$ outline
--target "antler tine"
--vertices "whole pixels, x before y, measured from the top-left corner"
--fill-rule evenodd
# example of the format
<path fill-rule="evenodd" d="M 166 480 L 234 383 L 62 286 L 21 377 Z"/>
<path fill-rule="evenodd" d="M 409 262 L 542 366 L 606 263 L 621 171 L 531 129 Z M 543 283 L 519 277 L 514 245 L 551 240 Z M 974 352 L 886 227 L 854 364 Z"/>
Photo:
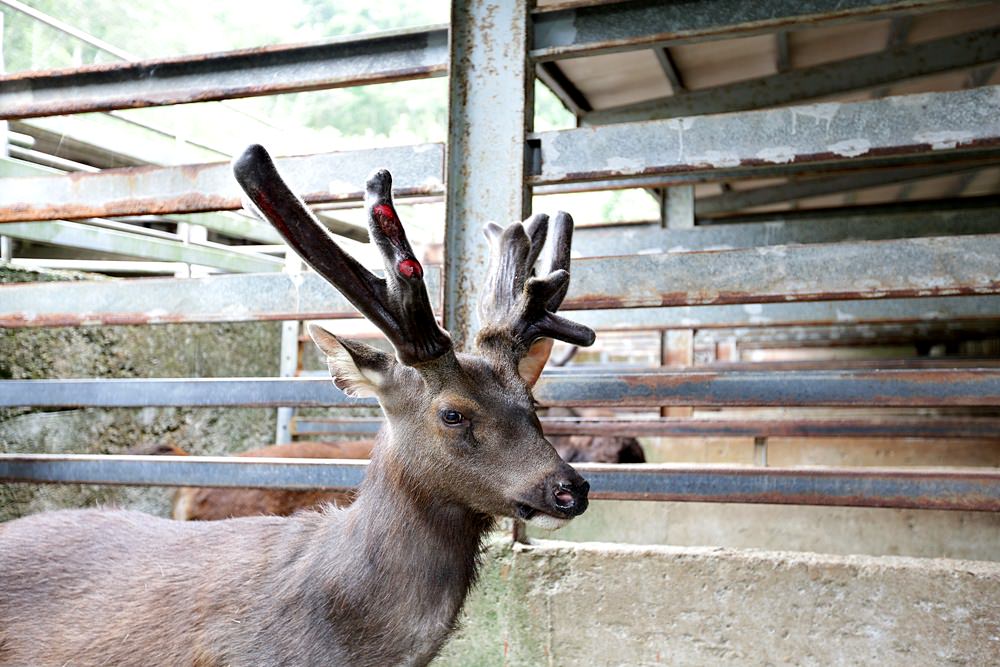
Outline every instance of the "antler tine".
<path fill-rule="evenodd" d="M 314 269 L 341 292 L 364 315 L 384 333 L 393 345 L 400 361 L 410 365 L 435 359 L 452 349 L 450 336 L 436 323 L 423 280 L 423 270 L 413 254 L 391 202 L 391 176 L 383 169 L 368 179 L 366 198 L 369 214 L 369 234 L 382 253 L 388 279 L 378 278 L 340 248 L 329 233 L 281 178 L 271 158 L 263 147 L 252 144 L 233 163 L 234 175 L 247 196 L 255 213 L 270 222 L 292 248 Z"/>
<path fill-rule="evenodd" d="M 513 223 L 505 229 L 491 223 L 485 231 L 491 247 L 490 263 L 479 306 L 480 316 L 484 326 L 477 337 L 477 346 L 483 349 L 510 350 L 518 360 L 523 356 L 535 340 L 544 337 L 558 339 L 575 345 L 590 346 L 596 337 L 592 329 L 554 314 L 567 292 L 569 280 L 569 249 L 572 236 L 573 218 L 561 212 L 556 216 L 553 249 L 545 265 L 548 269 L 542 276 L 534 277 L 532 269 L 548 236 L 549 216 L 537 215 L 525 223 Z"/>

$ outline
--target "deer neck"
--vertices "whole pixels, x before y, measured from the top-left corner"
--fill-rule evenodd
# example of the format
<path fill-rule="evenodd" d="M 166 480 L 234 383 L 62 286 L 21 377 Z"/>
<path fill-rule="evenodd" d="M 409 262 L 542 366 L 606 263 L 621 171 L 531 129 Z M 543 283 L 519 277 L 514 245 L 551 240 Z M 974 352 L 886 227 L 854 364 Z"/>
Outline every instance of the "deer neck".
<path fill-rule="evenodd" d="M 392 448 L 378 446 L 357 499 L 345 513 L 335 548 L 348 570 L 335 579 L 331 612 L 332 622 L 349 624 L 355 633 L 361 625 L 386 652 L 394 649 L 385 643 L 388 636 L 399 642 L 399 650 L 405 655 L 434 654 L 452 629 L 467 593 L 475 579 L 483 537 L 492 526 L 491 518 L 424 492 L 419 483 L 395 457 Z"/>

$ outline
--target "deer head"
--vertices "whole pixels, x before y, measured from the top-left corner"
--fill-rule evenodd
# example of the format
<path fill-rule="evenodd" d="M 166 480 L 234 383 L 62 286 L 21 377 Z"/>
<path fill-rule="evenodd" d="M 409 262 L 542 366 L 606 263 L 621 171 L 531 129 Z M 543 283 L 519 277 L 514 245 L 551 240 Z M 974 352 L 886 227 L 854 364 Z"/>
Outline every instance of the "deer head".
<path fill-rule="evenodd" d="M 476 354 L 455 353 L 449 334 L 435 320 L 423 279 L 423 269 L 413 253 L 392 202 L 390 172 L 379 170 L 367 180 L 365 200 L 370 237 L 382 255 L 386 277 L 377 277 L 344 252 L 281 178 L 264 148 L 252 145 L 234 163 L 234 172 L 253 209 L 273 225 L 297 253 L 385 334 L 395 350 L 395 356 L 312 325 L 309 333 L 326 356 L 334 384 L 351 396 L 376 396 L 387 418 L 387 432 L 376 453 L 400 485 L 416 498 L 458 504 L 483 515 L 516 517 L 553 529 L 586 510 L 589 484 L 561 459 L 542 433 L 531 391 L 550 353 L 553 338 L 586 347 L 594 342 L 594 331 L 556 315 L 568 288 L 572 218 L 560 212 L 553 223 L 551 250 L 536 275 L 535 268 L 550 230 L 549 216 L 536 215 L 524 224 L 516 222 L 503 229 L 492 223 L 484 230 L 492 248 L 488 272 L 478 307 L 483 326 L 475 341 Z"/>

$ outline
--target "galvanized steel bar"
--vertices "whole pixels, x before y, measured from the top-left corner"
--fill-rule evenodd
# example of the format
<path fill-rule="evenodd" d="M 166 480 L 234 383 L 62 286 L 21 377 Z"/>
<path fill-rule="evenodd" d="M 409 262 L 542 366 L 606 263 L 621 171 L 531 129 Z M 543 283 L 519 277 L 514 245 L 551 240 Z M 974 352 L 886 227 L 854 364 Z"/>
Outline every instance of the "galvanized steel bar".
<path fill-rule="evenodd" d="M 241 193 L 227 162 L 169 167 L 138 167 L 56 176 L 0 179 L 0 222 L 11 222 L 152 214 L 189 213 L 241 209 Z M 276 161 L 280 171 L 293 190 L 310 203 L 363 199 L 363 181 L 372 170 L 385 167 L 392 168 L 396 196 L 408 196 L 440 193 L 443 189 L 444 147 L 440 144 L 414 145 L 281 158 Z"/>
<path fill-rule="evenodd" d="M 0 327 L 79 326 L 197 322 L 359 318 L 360 314 L 338 291 L 313 272 L 293 275 L 283 273 L 218 276 L 182 279 L 139 279 L 110 281 L 83 281 L 12 284 L 0 285 Z M 434 304 L 440 299 L 440 270 L 436 267 L 427 267 L 424 277 Z"/>
<path fill-rule="evenodd" d="M 735 249 L 794 244 L 809 244 L 906 238 L 1000 233 L 1000 207 L 932 211 L 911 211 L 882 215 L 854 215 L 848 210 L 838 215 L 770 222 L 704 225 L 689 229 L 664 229 L 657 223 L 586 227 L 578 228 L 574 234 L 574 256 L 588 257 Z"/>
<path fill-rule="evenodd" d="M 53 221 L 47 222 L 5 224 L 1 228 L 3 235 L 19 239 L 73 248 L 160 261 L 181 262 L 208 266 L 234 272 L 258 272 L 281 271 L 282 260 L 268 256 L 228 250 L 221 246 L 210 246 L 186 243 L 179 240 L 167 240 L 137 233 L 99 227 L 75 222 Z"/>
<path fill-rule="evenodd" d="M 602 109 L 585 114 L 582 119 L 585 124 L 598 125 L 760 109 L 811 100 L 955 70 L 993 63 L 1000 59 L 1000 29 L 991 28 L 913 45 L 896 47 L 885 51 L 778 74 L 641 102 L 625 106 Z"/>
<path fill-rule="evenodd" d="M 541 417 L 544 434 L 551 436 L 674 437 L 688 438 L 717 437 L 749 438 L 758 437 L 956 439 L 1000 440 L 1000 419 L 975 417 L 933 417 L 873 416 L 869 417 L 760 419 L 748 418 L 630 418 Z M 299 437 L 334 436 L 375 436 L 384 424 L 382 419 L 339 419 L 297 418 L 292 426 Z"/>
<path fill-rule="evenodd" d="M 988 468 L 895 469 L 891 468 L 771 468 L 728 466 L 652 465 L 622 464 L 618 465 L 578 464 L 576 468 L 591 483 L 591 497 L 597 499 L 791 504 L 986 511 L 1000 511 L 1000 471 Z"/>
<path fill-rule="evenodd" d="M 993 469 L 961 468 L 942 469 L 844 468 L 756 468 L 733 466 L 700 466 L 657 464 L 623 465 L 577 464 L 576 469 L 591 483 L 591 499 L 795 504 L 991 511 L 1000 511 L 1000 473 Z M 346 490 L 357 488 L 363 480 L 367 463 L 358 461 L 225 458 L 217 457 L 170 457 L 19 454 L 0 454 L 0 482 L 67 483 L 154 486 L 198 486 Z"/>
<path fill-rule="evenodd" d="M 18 73 L 0 77 L 0 120 L 198 102 L 443 76 L 448 72 L 447 27 L 436 26 L 335 39 L 313 44 L 265 47 L 219 53 L 88 66 L 55 71 Z"/>
<path fill-rule="evenodd" d="M 537 400 L 544 406 L 603 406 L 628 407 L 689 406 L 897 406 L 906 407 L 965 406 L 1000 406 L 1000 368 L 965 364 L 946 367 L 864 367 L 836 370 L 771 367 L 758 370 L 736 369 L 563 374 L 543 376 L 533 391 Z M 377 405 L 373 399 L 351 399 L 335 388 L 327 378 L 218 378 L 196 379 L 169 378 L 165 379 L 102 379 L 0 380 L 0 407 L 27 406 L 50 407 L 244 406 L 259 407 L 302 406 L 352 407 Z"/>
<path fill-rule="evenodd" d="M 481 230 L 489 220 L 505 224 L 527 218 L 531 203 L 525 180 L 527 175 L 525 133 L 532 125 L 534 76 L 525 55 L 532 32 L 528 0 L 453 0 L 451 21 L 449 118 L 445 249 L 444 322 L 458 349 L 471 345 L 478 327 L 477 297 L 486 274 L 487 248 Z"/>
<path fill-rule="evenodd" d="M 1000 273 L 997 269 L 1000 252 L 1000 234 L 942 237 L 794 246 L 779 246 L 712 252 L 700 252 L 585 259 L 574 262 L 573 279 L 563 310 L 660 306 L 712 305 L 825 300 L 1000 294 Z"/>
<path fill-rule="evenodd" d="M 782 27 L 827 25 L 881 16 L 943 9 L 968 3 L 945 0 L 773 0 L 767 2 L 746 2 L 742 0 L 699 0 L 683 2 L 664 2 L 657 0 L 633 0 L 551 11 L 541 10 L 534 17 L 535 32 L 531 56 L 536 60 L 551 60 L 715 39 L 740 37 L 770 32 Z"/>
<path fill-rule="evenodd" d="M 640 177 L 656 174 L 684 173 L 705 179 L 718 178 L 717 170 L 751 175 L 758 169 L 774 174 L 813 164 L 860 163 L 895 158 L 917 161 L 918 155 L 954 155 L 980 148 L 995 150 L 1000 144 L 1000 87 L 993 86 L 955 92 L 921 94 L 854 103 L 825 103 L 779 109 L 583 128 L 534 134 L 532 140 L 538 144 L 540 167 L 531 180 L 532 185 L 577 181 Z"/>

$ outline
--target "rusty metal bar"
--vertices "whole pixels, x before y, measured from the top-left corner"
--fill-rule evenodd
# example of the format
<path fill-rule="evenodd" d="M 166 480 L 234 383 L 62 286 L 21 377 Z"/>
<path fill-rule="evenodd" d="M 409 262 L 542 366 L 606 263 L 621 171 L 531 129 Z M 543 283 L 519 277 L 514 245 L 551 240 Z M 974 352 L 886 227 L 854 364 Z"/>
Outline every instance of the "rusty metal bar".
<path fill-rule="evenodd" d="M 86 281 L 33 283 L 0 285 L 0 327 L 84 326 L 126 324 L 192 323 L 197 322 L 359 318 L 360 314 L 338 291 L 314 272 L 292 275 L 284 273 L 217 276 L 182 279 L 137 279 L 112 281 Z M 434 303 L 439 300 L 441 277 L 439 267 L 426 267 L 425 280 Z"/>
<path fill-rule="evenodd" d="M 231 210 L 241 209 L 241 192 L 233 177 L 228 162 L 168 167 L 137 167 L 55 176 L 0 179 L 0 222 L 9 222 Z M 392 166 L 396 196 L 410 196 L 440 193 L 443 189 L 444 147 L 440 144 L 424 144 L 281 158 L 277 160 L 279 169 L 292 188 L 309 203 L 362 199 L 364 180 L 372 170 Z"/>
<path fill-rule="evenodd" d="M 968 3 L 945 0 L 771 0 L 767 2 L 747 2 L 743 0 L 699 0 L 684 2 L 663 2 L 659 0 L 634 0 L 555 10 L 540 10 L 534 17 L 535 32 L 531 58 L 542 61 L 714 39 L 733 38 L 771 32 L 779 28 L 797 25 L 826 25 L 905 13 L 939 10 Z"/>
<path fill-rule="evenodd" d="M 530 140 L 537 144 L 539 169 L 531 179 L 531 185 L 677 174 L 710 180 L 723 171 L 730 175 L 763 171 L 770 175 L 796 171 L 813 164 L 867 164 L 867 160 L 903 159 L 919 163 L 921 156 L 973 154 L 977 150 L 1000 148 L 1000 87 L 994 86 L 956 92 L 915 95 L 852 103 L 826 103 L 778 109 L 582 128 L 533 134 Z"/>
<path fill-rule="evenodd" d="M 274 46 L 228 52 L 100 65 L 42 72 L 24 72 L 0 77 L 0 120 L 208 101 L 444 76 L 447 72 L 447 27 L 436 26 L 336 39 L 313 44 Z"/>
<path fill-rule="evenodd" d="M 883 438 L 1000 440 L 1000 419 L 985 417 L 936 417 L 874 416 L 869 417 L 760 419 L 736 418 L 628 418 L 542 417 L 541 422 L 546 436 L 671 437 L 724 437 Z M 332 436 L 375 436 L 385 422 L 381 419 L 346 418 L 342 419 L 297 418 L 293 426 L 295 434 L 301 437 Z"/>
<path fill-rule="evenodd" d="M 926 407 L 949 406 L 1000 406 L 1000 368 L 983 364 L 952 364 L 946 367 L 935 366 L 912 368 L 901 366 L 819 369 L 773 366 L 756 370 L 723 368 L 714 370 L 654 371 L 544 375 L 535 388 L 535 397 L 543 406 L 595 406 L 638 407 L 683 406 L 813 406 L 846 407 L 873 406 Z M 284 406 L 341 407 L 376 406 L 374 399 L 350 399 L 335 388 L 327 378 L 170 378 L 158 379 L 0 380 L 0 406 L 76 407 L 221 406 L 279 407 Z"/>
<path fill-rule="evenodd" d="M 585 124 L 598 125 L 750 110 L 803 102 L 925 76 L 993 63 L 1000 59 L 1000 28 L 987 29 L 908 46 L 899 46 L 877 53 L 759 78 L 618 107 L 602 109 L 585 114 L 582 119 Z"/>
<path fill-rule="evenodd" d="M 573 280 L 563 310 L 660 306 L 710 305 L 873 298 L 891 298 L 957 295 L 980 295 L 1000 293 L 1000 272 L 996 271 L 1000 254 L 1000 235 L 925 238 L 795 246 L 779 246 L 726 251 L 644 255 L 574 261 Z"/>
<path fill-rule="evenodd" d="M 731 466 L 648 464 L 615 465 L 579 464 L 575 467 L 591 482 L 591 499 L 795 504 L 991 511 L 1000 511 L 1000 472 L 994 469 L 972 468 L 901 469 L 897 468 L 759 468 Z M 240 457 L 171 457 L 29 454 L 0 454 L 0 482 L 33 483 L 72 483 L 151 486 L 194 486 L 346 490 L 357 488 L 365 476 L 367 462 L 312 459 L 251 459 Z"/>

